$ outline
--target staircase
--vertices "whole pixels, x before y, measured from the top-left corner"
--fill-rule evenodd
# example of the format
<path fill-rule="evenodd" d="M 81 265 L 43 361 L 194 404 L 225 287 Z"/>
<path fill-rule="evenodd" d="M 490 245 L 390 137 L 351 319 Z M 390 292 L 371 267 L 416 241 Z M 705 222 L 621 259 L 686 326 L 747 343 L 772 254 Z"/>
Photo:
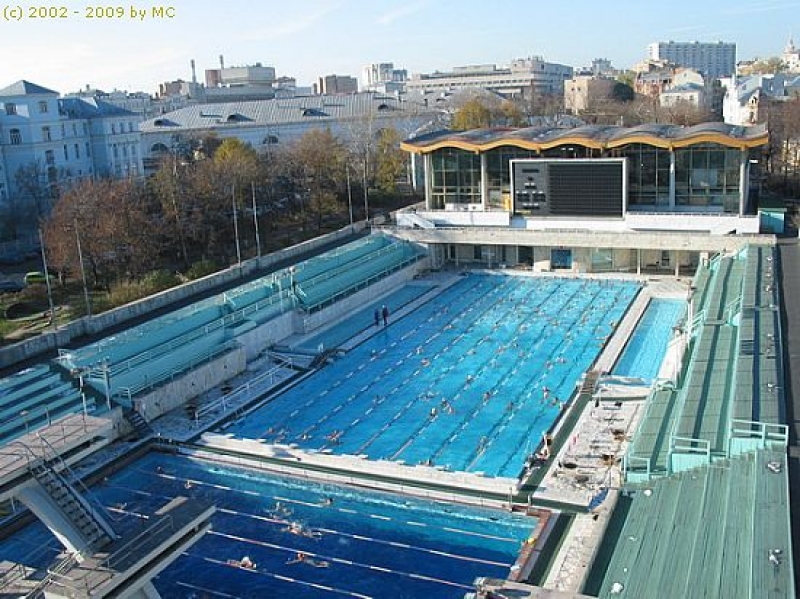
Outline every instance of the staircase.
<path fill-rule="evenodd" d="M 49 466 L 47 462 L 42 461 L 30 468 L 30 472 L 56 504 L 62 513 L 80 532 L 86 542 L 87 547 L 96 551 L 110 543 L 113 539 L 109 531 L 79 494 L 61 475 Z"/>
<path fill-rule="evenodd" d="M 126 410 L 124 414 L 126 419 L 133 427 L 135 432 L 140 439 L 144 439 L 152 435 L 154 431 L 147 421 L 144 418 L 141 413 L 134 409 L 130 410 Z"/>
<path fill-rule="evenodd" d="M 579 395 L 583 395 L 592 396 L 596 389 L 598 380 L 600 376 L 600 372 L 597 370 L 590 370 L 585 375 L 581 384 Z"/>

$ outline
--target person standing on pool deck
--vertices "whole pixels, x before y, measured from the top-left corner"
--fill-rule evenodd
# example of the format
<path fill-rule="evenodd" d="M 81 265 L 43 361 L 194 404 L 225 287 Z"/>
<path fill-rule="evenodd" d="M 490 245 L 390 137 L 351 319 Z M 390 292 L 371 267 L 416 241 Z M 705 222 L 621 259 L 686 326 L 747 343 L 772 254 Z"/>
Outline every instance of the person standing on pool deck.
<path fill-rule="evenodd" d="M 381 311 L 383 319 L 384 326 L 388 326 L 389 310 L 386 305 L 382 305 L 382 311 Z"/>
<path fill-rule="evenodd" d="M 375 308 L 374 313 L 374 321 L 376 328 L 380 326 L 380 312 L 378 308 Z"/>

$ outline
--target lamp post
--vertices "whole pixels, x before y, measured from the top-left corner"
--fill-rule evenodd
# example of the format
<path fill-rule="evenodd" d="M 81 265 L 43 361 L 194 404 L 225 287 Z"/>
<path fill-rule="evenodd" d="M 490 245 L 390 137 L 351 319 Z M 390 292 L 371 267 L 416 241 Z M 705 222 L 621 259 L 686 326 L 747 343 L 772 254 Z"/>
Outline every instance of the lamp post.
<path fill-rule="evenodd" d="M 41 226 L 38 230 L 43 269 L 45 276 L 46 287 L 51 320 L 51 323 L 53 327 L 53 332 L 57 332 L 57 327 L 56 316 L 54 310 L 54 305 L 52 297 L 52 291 L 47 264 L 45 248 Z"/>
<path fill-rule="evenodd" d="M 29 432 L 29 425 L 27 417 L 29 413 L 27 410 L 21 410 L 20 415 L 24 421 L 25 431 L 27 435 Z"/>
<path fill-rule="evenodd" d="M 352 227 L 354 219 L 353 218 L 352 192 L 350 176 L 350 170 L 349 163 L 345 160 L 346 181 L 348 201 L 349 215 L 349 219 L 351 227 Z"/>
<path fill-rule="evenodd" d="M 241 265 L 241 252 L 239 236 L 238 223 L 238 217 L 236 205 L 235 193 L 236 189 L 234 184 L 232 187 L 232 210 L 235 240 L 237 260 L 237 265 Z"/>
<path fill-rule="evenodd" d="M 260 259 L 261 255 L 261 247 L 259 229 L 258 214 L 256 201 L 255 186 L 255 182 L 251 183 L 252 199 L 252 204 L 254 224 L 255 232 L 255 238 L 257 249 L 257 255 Z"/>
<path fill-rule="evenodd" d="M 80 237 L 77 216 L 74 220 L 78 255 L 83 287 L 84 297 L 88 316 L 92 316 L 92 311 L 88 291 L 85 270 L 83 261 Z M 48 279 L 49 275 L 45 272 L 45 278 Z"/>

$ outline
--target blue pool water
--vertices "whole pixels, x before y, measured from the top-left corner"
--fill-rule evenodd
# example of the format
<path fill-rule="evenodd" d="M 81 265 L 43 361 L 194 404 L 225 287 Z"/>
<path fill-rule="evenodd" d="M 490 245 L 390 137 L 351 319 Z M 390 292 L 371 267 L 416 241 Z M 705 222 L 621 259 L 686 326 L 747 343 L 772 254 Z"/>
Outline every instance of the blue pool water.
<path fill-rule="evenodd" d="M 581 375 L 589 368 L 640 288 L 637 283 L 489 275 L 468 275 L 402 319 L 391 323 L 368 341 L 224 431 L 238 437 L 297 444 L 301 448 L 367 456 L 371 459 L 401 460 L 409 464 L 425 463 L 459 471 L 482 472 L 490 476 L 516 477 L 573 392 Z"/>
<path fill-rule="evenodd" d="M 114 476 L 95 491 L 96 497 L 116 515 L 149 513 L 175 496 L 186 495 L 213 501 L 219 507 L 210 532 L 153 581 L 164 598 L 210 597 L 275 597 L 310 598 L 329 597 L 460 598 L 471 588 L 474 577 L 482 575 L 505 578 L 515 561 L 521 544 L 536 526 L 536 519 L 517 514 L 438 503 L 394 495 L 299 481 L 172 455 L 149 454 Z M 56 540 L 39 522 L 0 544 L 0 559 L 13 559 L 34 566 L 50 562 L 59 550 Z M 226 561 L 248 555 L 258 567 L 253 571 L 230 567 Z M 299 551 L 328 567 L 316 567 L 310 564 L 287 564 Z M 291 534 L 286 530 L 290 522 L 300 522 L 314 537 Z M 36 556 L 23 558 L 45 542 L 50 548 Z"/>
<path fill-rule="evenodd" d="M 613 374 L 621 376 L 637 377 L 649 382 L 655 381 L 667 350 L 668 343 L 672 336 L 674 327 L 685 310 L 686 302 L 681 300 L 661 299 L 652 299 L 613 370 Z"/>

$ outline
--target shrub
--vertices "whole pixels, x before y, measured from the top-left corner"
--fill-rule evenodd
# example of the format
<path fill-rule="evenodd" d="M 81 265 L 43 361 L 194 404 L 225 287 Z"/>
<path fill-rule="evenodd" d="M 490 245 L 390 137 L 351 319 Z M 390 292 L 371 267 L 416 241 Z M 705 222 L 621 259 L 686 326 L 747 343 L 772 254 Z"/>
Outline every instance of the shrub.
<path fill-rule="evenodd" d="M 214 262 L 210 260 L 202 260 L 192 264 L 186 273 L 186 278 L 189 280 L 193 280 L 198 279 L 213 273 L 217 272 L 218 268 Z"/>

